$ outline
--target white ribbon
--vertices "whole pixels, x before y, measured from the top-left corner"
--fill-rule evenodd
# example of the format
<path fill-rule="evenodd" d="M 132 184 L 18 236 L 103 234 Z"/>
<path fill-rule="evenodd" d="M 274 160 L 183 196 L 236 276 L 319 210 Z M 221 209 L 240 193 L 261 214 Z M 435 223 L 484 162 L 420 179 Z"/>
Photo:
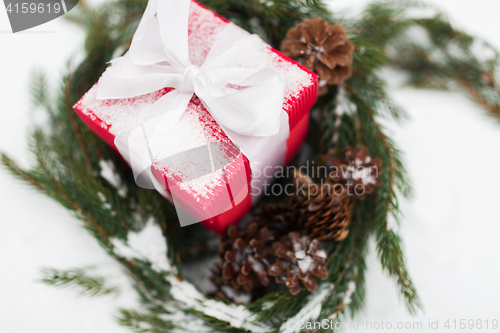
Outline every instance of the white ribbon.
<path fill-rule="evenodd" d="M 270 67 L 262 69 L 233 67 L 227 68 L 229 60 L 241 53 L 241 47 L 250 43 L 260 43 L 265 45 L 257 36 L 248 34 L 232 24 L 228 24 L 223 31 L 219 32 L 213 45 L 203 64 L 199 67 L 191 63 L 189 56 L 188 37 L 188 22 L 191 0 L 150 0 L 133 39 L 129 52 L 124 56 L 114 60 L 99 81 L 97 99 L 124 99 L 151 93 L 167 87 L 176 89 L 161 97 L 146 110 L 147 118 L 143 114 L 128 121 L 138 121 L 138 130 L 117 137 L 115 143 L 119 150 L 130 163 L 138 179 L 139 173 L 146 171 L 158 190 L 165 195 L 164 186 L 157 183 L 149 170 L 156 155 L 166 143 L 162 138 L 178 123 L 195 93 L 219 125 L 250 161 L 254 172 L 256 163 L 271 163 L 277 165 L 282 163 L 284 156 L 272 157 L 273 162 L 259 157 L 271 146 L 281 146 L 273 148 L 275 153 L 284 154 L 285 142 L 289 134 L 287 114 L 282 110 L 286 81 L 280 73 Z M 238 85 L 240 89 L 230 88 Z"/>
<path fill-rule="evenodd" d="M 223 127 L 241 135 L 268 136 L 277 134 L 279 130 L 279 121 L 282 109 L 286 80 L 275 70 L 270 68 L 264 69 L 228 68 L 210 65 L 215 63 L 210 55 L 201 67 L 192 64 L 189 58 L 188 41 L 188 21 L 190 0 L 150 0 L 132 42 L 129 53 L 123 57 L 113 60 L 110 70 L 106 71 L 99 83 L 98 99 L 118 99 L 134 97 L 154 92 L 166 87 L 176 88 L 176 94 L 182 95 L 182 101 L 187 105 L 194 93 L 200 98 L 216 121 Z M 155 103 L 154 107 L 163 109 L 164 113 L 177 112 L 176 116 L 172 116 L 172 121 L 179 118 L 183 112 L 179 109 L 173 110 L 170 102 L 175 94 L 168 94 Z M 228 47 L 221 36 L 213 47 L 211 52 L 220 53 L 220 47 Z M 137 75 L 113 71 L 113 67 L 118 65 L 128 68 L 129 73 L 136 71 Z M 226 88 L 229 83 L 246 88 L 241 90 Z M 223 52 L 234 52 L 238 44 Z M 254 35 L 247 38 L 259 38 Z"/>

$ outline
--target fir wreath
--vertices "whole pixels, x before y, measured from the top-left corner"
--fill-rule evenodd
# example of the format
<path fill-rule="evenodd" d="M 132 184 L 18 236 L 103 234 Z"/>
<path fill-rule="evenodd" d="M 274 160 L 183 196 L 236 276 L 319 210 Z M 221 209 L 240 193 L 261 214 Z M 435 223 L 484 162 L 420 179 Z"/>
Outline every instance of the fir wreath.
<path fill-rule="evenodd" d="M 322 17 L 331 24 L 341 23 L 354 46 L 352 76 L 343 85 L 331 85 L 317 103 L 307 144 L 294 162 L 298 167 L 307 159 L 325 163 L 324 155 L 340 157 L 345 147 L 365 145 L 372 156 L 379 157 L 383 171 L 380 186 L 362 200 L 354 199 L 350 213 L 349 232 L 343 241 L 326 243 L 326 272 L 314 293 L 302 288 L 294 295 L 286 288 L 268 289 L 247 306 L 233 304 L 203 295 L 183 276 L 182 267 L 207 255 L 216 255 L 219 249 L 215 236 L 200 226 L 177 228 L 174 209 L 157 193 L 136 187 L 130 172 L 111 149 L 97 138 L 73 113 L 72 106 L 98 79 L 110 59 L 126 50 L 146 5 L 146 0 L 120 0 L 92 9 L 81 0 L 79 10 L 67 17 L 86 30 L 85 59 L 77 66 L 70 66 L 57 100 L 49 100 L 43 75 L 34 76 L 32 88 L 34 104 L 45 108 L 51 117 L 51 129 L 36 129 L 32 135 L 32 149 L 38 164 L 30 170 L 22 170 L 7 155 L 2 155 L 2 162 L 13 174 L 49 195 L 73 212 L 106 250 L 126 268 L 145 306 L 138 310 L 121 310 L 120 323 L 136 332 L 184 332 L 196 327 L 197 332 L 249 331 L 258 332 L 299 331 L 292 323 L 330 319 L 338 322 L 357 312 L 363 305 L 365 262 L 368 239 L 374 237 L 381 264 L 397 282 L 410 312 L 419 311 L 421 304 L 405 266 L 400 237 L 388 224 L 388 219 L 399 219 L 398 196 L 410 196 L 411 189 L 399 152 L 378 121 L 379 116 L 403 121 L 405 113 L 392 103 L 377 70 L 386 65 L 408 72 L 410 85 L 420 87 L 443 88 L 457 87 L 467 92 L 494 117 L 500 120 L 499 55 L 487 43 L 454 28 L 438 10 L 433 17 L 409 18 L 407 11 L 424 7 L 421 3 L 397 1 L 372 3 L 357 20 L 347 20 L 330 13 L 321 0 L 202 0 L 203 4 L 278 48 L 289 30 L 306 19 Z M 102 280 L 86 276 L 85 270 L 46 270 L 45 282 L 56 285 L 80 285 L 90 296 L 111 293 Z M 409 28 L 425 29 L 429 38 L 425 44 L 415 42 L 406 35 Z M 470 50 L 475 42 L 496 56 L 488 60 L 481 60 Z M 286 202 L 286 197 L 266 197 L 265 201 Z M 277 213 L 266 205 L 263 216 Z"/>

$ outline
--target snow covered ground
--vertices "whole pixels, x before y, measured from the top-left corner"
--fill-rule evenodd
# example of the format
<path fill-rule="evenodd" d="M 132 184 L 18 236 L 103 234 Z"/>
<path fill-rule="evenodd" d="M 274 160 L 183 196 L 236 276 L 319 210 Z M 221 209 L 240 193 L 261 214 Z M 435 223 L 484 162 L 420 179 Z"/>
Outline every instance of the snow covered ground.
<path fill-rule="evenodd" d="M 491 331 L 491 320 L 500 320 L 500 286 L 497 282 L 500 276 L 500 231 L 498 205 L 500 182 L 498 143 L 500 139 L 500 127 L 477 106 L 461 94 L 399 88 L 400 75 L 387 71 L 393 98 L 408 111 L 411 119 L 403 125 L 387 124 L 388 128 L 405 155 L 406 163 L 416 188 L 413 200 L 401 202 L 405 217 L 401 230 L 405 243 L 408 266 L 425 306 L 425 313 L 412 318 L 404 309 L 393 282 L 382 271 L 373 250 L 368 260 L 366 309 L 356 318 L 366 323 L 350 331 L 375 332 L 382 321 L 393 325 L 410 323 L 415 328 L 400 330 L 405 332 L 456 331 Z M 119 265 L 109 258 L 77 220 L 56 203 L 14 179 L 0 167 L 0 333 L 50 333 L 128 332 L 116 324 L 113 318 L 119 307 L 133 308 L 137 303 L 137 299 Z M 29 109 L 28 76 L 32 69 L 41 68 L 48 72 L 52 86 L 56 88 L 68 58 L 79 53 L 83 39 L 83 32 L 60 18 L 21 34 L 11 34 L 6 12 L 0 7 L 0 150 L 14 157 L 23 165 L 29 165 L 30 160 L 26 150 L 30 121 L 38 115 Z M 37 282 L 40 268 L 46 266 L 60 268 L 94 266 L 97 274 L 107 276 L 110 284 L 120 286 L 120 295 L 96 299 L 76 298 L 74 291 L 58 290 Z M 458 26 L 484 38 L 500 49 L 498 12 L 500 8 L 499 0 L 458 1 L 454 0 L 433 0 L 434 4 L 444 9 Z M 338 0 L 330 2 L 333 9 L 343 9 L 346 13 L 357 12 L 369 0 Z M 459 330 L 460 319 L 482 320 L 483 328 Z M 439 330 L 429 329 L 429 322 L 439 321 Z M 446 330 L 443 325 L 449 318 L 451 327 Z M 422 330 L 415 326 L 413 322 L 422 322 Z M 489 320 L 490 330 L 485 329 L 485 320 Z M 457 330 L 452 324 L 457 319 Z"/>

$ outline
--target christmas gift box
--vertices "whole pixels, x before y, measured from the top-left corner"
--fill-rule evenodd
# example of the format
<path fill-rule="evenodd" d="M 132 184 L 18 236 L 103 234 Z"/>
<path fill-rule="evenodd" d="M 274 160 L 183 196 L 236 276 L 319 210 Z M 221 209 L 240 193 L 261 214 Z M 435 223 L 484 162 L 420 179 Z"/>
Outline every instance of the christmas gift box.
<path fill-rule="evenodd" d="M 114 60 L 96 85 L 90 89 L 74 107 L 75 111 L 92 130 L 122 155 L 132 168 L 138 185 L 147 188 L 154 188 L 174 203 L 182 226 L 199 222 L 221 234 L 229 224 L 235 224 L 265 191 L 271 182 L 275 169 L 288 163 L 306 136 L 310 109 L 316 101 L 318 86 L 317 76 L 269 46 L 256 36 L 252 35 L 194 1 L 180 0 L 151 0 L 140 23 L 129 50 L 124 56 Z"/>

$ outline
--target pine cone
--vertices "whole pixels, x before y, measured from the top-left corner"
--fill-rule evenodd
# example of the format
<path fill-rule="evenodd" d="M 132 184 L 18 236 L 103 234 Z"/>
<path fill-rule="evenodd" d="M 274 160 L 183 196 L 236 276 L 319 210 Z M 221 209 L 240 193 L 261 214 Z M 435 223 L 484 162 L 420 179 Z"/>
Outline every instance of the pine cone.
<path fill-rule="evenodd" d="M 327 93 L 328 89 L 327 85 L 339 85 L 349 78 L 352 74 L 352 60 L 354 49 L 354 45 L 348 38 L 343 26 L 339 24 L 330 24 L 324 19 L 320 17 L 306 20 L 289 30 L 281 45 L 281 52 L 300 63 L 309 69 L 316 72 L 320 78 L 320 86 L 318 94 L 323 95 Z"/>
<path fill-rule="evenodd" d="M 269 203 L 261 206 L 261 210 L 254 216 L 253 221 L 257 222 L 260 227 L 267 227 L 272 230 L 274 235 L 282 235 L 287 233 L 296 223 L 296 218 L 293 212 L 288 205 L 280 203 Z"/>
<path fill-rule="evenodd" d="M 252 222 L 240 233 L 237 227 L 233 225 L 229 226 L 227 230 L 226 235 L 221 238 L 220 251 L 220 266 L 223 283 L 227 285 L 231 285 L 235 291 L 239 291 L 242 287 L 247 293 L 260 286 L 266 286 L 270 283 L 267 270 L 270 265 L 269 261 L 274 255 L 271 245 L 274 238 L 267 227 L 259 227 L 258 222 Z"/>
<path fill-rule="evenodd" d="M 309 291 L 313 292 L 317 290 L 318 284 L 316 278 L 325 279 L 329 276 L 325 266 L 327 254 L 321 247 L 320 242 L 316 239 L 311 240 L 308 236 L 295 232 L 290 232 L 278 242 L 274 242 L 272 246 L 277 259 L 277 261 L 271 265 L 268 271 L 270 276 L 274 276 L 277 283 L 285 283 L 292 295 L 295 295 L 305 288 Z"/>
<path fill-rule="evenodd" d="M 232 302 L 239 305 L 248 305 L 251 301 L 252 295 L 248 293 L 242 293 L 234 290 L 231 286 L 227 284 L 227 280 L 223 280 L 221 270 L 219 266 L 214 266 L 211 270 L 210 280 L 215 288 L 215 290 L 206 295 L 211 298 L 216 298 L 224 302 Z"/>
<path fill-rule="evenodd" d="M 309 179 L 304 192 L 298 191 L 296 195 L 292 196 L 290 200 L 291 209 L 297 212 L 298 218 L 298 225 L 306 230 L 310 237 L 315 238 L 321 241 L 342 241 L 348 236 L 349 232 L 348 228 L 351 220 L 352 204 L 349 196 L 343 188 L 333 183 L 328 182 L 320 186 L 316 184 L 306 175 L 300 172 L 296 172 L 294 176 L 297 180 L 297 184 L 305 183 L 298 179 Z"/>
<path fill-rule="evenodd" d="M 351 147 L 347 146 L 344 150 L 344 158 L 331 158 L 329 162 L 331 167 L 331 171 L 329 175 L 329 181 L 343 185 L 348 193 L 354 194 L 357 198 L 363 200 L 367 194 L 371 194 L 378 187 L 383 183 L 379 177 L 382 172 L 381 161 L 378 157 L 373 159 L 368 155 L 368 148 L 365 146 L 360 146 L 353 150 Z"/>

